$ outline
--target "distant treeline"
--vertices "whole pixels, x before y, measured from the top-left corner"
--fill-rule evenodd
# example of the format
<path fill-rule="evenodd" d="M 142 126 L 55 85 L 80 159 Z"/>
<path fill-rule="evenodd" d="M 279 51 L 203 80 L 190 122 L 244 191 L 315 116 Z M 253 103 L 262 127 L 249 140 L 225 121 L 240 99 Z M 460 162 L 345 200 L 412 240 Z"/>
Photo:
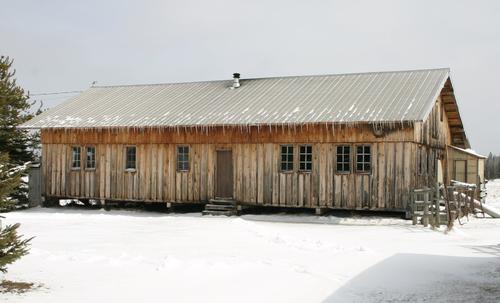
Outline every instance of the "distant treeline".
<path fill-rule="evenodd" d="M 490 152 L 486 161 L 485 173 L 485 177 L 488 179 L 493 179 L 500 178 L 500 155 L 494 155 Z"/>

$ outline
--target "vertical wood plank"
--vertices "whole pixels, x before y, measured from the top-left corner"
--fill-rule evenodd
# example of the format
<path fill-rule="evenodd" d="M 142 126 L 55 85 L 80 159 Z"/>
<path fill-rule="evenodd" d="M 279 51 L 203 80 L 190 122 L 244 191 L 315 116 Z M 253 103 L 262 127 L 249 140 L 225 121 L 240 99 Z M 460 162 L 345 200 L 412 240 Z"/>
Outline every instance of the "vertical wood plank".
<path fill-rule="evenodd" d="M 215 197 L 214 192 L 214 179 L 215 171 L 214 173 L 215 163 L 215 159 L 214 161 L 215 153 L 215 147 L 214 145 L 210 145 L 208 146 L 207 165 L 207 199 L 211 199 Z"/>
<path fill-rule="evenodd" d="M 257 165 L 257 197 L 256 202 L 260 204 L 264 202 L 264 169 L 265 155 L 264 153 L 265 149 L 263 144 L 258 144 L 257 147 L 257 159 L 256 157 Z"/>
<path fill-rule="evenodd" d="M 186 182 L 187 180 L 186 189 L 187 194 L 186 198 L 186 201 L 193 201 L 194 193 L 193 174 L 194 176 L 194 163 L 195 159 L 194 150 L 194 145 L 191 145 L 190 148 L 189 162 L 190 161 L 189 167 L 189 171 L 187 173 L 183 173 L 186 175 Z"/>
<path fill-rule="evenodd" d="M 319 162 L 320 144 L 314 144 L 312 145 L 313 155 L 313 164 L 312 162 L 313 169 L 311 173 L 311 202 L 310 206 L 315 207 L 319 205 L 319 198 L 320 176 L 320 164 Z"/>
<path fill-rule="evenodd" d="M 305 174 L 304 177 L 304 205 L 307 207 L 311 207 L 312 202 L 311 201 L 311 175 L 313 174 Z"/>
<path fill-rule="evenodd" d="M 169 144 L 168 148 L 169 156 L 169 167 L 170 191 L 170 201 L 182 201 L 181 189 L 181 185 L 180 184 L 181 180 L 176 170 L 177 161 L 176 150 L 176 146 L 173 144 Z"/>
<path fill-rule="evenodd" d="M 106 151 L 105 144 L 101 144 L 96 146 L 99 161 L 97 165 L 98 165 L 99 169 L 99 183 L 100 181 L 99 190 L 99 197 L 100 199 L 104 199 L 106 194 Z"/>
<path fill-rule="evenodd" d="M 208 148 L 206 144 L 203 144 L 201 148 L 201 152 L 200 175 L 200 200 L 203 201 L 207 201 L 207 175 L 208 171 L 207 164 Z"/>
<path fill-rule="evenodd" d="M 56 162 L 56 155 L 57 157 L 56 150 L 56 146 L 51 144 L 49 152 L 50 162 L 50 169 L 51 167 L 50 174 L 51 174 L 50 181 L 50 195 L 54 196 L 56 193 L 56 166 L 55 168 Z"/>
<path fill-rule="evenodd" d="M 193 190 L 192 201 L 200 201 L 200 165 L 201 161 L 200 154 L 200 146 L 199 144 L 195 144 L 194 146 L 193 144 L 193 165 L 192 182 Z"/>
<path fill-rule="evenodd" d="M 404 154 L 404 165 L 403 163 L 404 171 L 403 177 L 404 187 L 402 207 L 405 209 L 407 208 L 410 198 L 411 182 L 411 173 L 412 169 L 411 164 L 411 143 L 404 143 L 404 148 L 403 146 Z"/>
<path fill-rule="evenodd" d="M 263 145 L 265 146 L 265 157 L 264 190 L 264 203 L 267 204 L 272 204 L 273 189 L 273 144 L 268 143 L 268 144 Z"/>
<path fill-rule="evenodd" d="M 327 182 L 328 184 L 327 175 L 327 149 L 325 144 L 319 144 L 317 149 L 319 153 L 318 159 L 319 163 L 317 169 L 319 177 L 319 206 L 323 207 L 327 205 Z"/>
<path fill-rule="evenodd" d="M 111 149 L 111 145 L 106 145 L 105 150 L 105 155 L 106 153 L 105 160 L 105 179 L 106 177 L 105 184 L 105 197 L 110 199 L 111 195 Z"/>
<path fill-rule="evenodd" d="M 378 143 L 374 143 L 373 145 L 372 143 L 372 167 L 370 177 L 370 201 L 368 201 L 368 206 L 371 210 L 372 209 L 376 208 L 378 203 L 378 184 L 379 179 L 378 172 L 379 174 L 378 167 L 378 161 L 379 145 Z"/>
<path fill-rule="evenodd" d="M 286 206 L 286 173 L 280 173 L 279 176 L 279 189 L 280 187 L 279 194 L 279 205 L 282 206 Z"/>
<path fill-rule="evenodd" d="M 158 167 L 158 148 L 156 144 L 151 144 L 150 147 L 151 153 L 150 162 L 148 163 L 150 176 L 150 199 L 153 201 L 157 201 L 157 179 L 158 171 L 157 173 Z"/>
<path fill-rule="evenodd" d="M 67 182 L 66 178 L 67 174 L 66 160 L 67 154 L 66 155 L 67 149 L 65 145 L 61 145 L 61 151 L 60 149 L 61 155 L 61 160 L 60 158 L 61 164 L 61 173 L 60 171 L 61 177 L 61 182 L 60 186 L 61 190 L 60 194 L 63 196 L 67 196 L 66 186 Z"/>
<path fill-rule="evenodd" d="M 249 189 L 250 194 L 248 198 L 251 203 L 255 203 L 257 200 L 257 145 L 255 144 L 250 144 L 246 146 L 248 146 L 249 156 L 247 159 L 249 159 L 249 167 L 250 165 L 249 174 L 249 180 L 248 184 L 250 191 Z"/>
<path fill-rule="evenodd" d="M 303 207 L 304 205 L 304 174 L 299 174 L 298 179 L 298 205 L 299 207 Z"/>
<path fill-rule="evenodd" d="M 334 187 L 333 168 L 334 170 L 333 163 L 333 145 L 331 144 L 326 144 L 326 159 L 327 163 L 326 168 L 326 206 L 331 207 L 333 207 L 334 203 Z"/>
<path fill-rule="evenodd" d="M 272 189 L 273 187 L 272 196 L 272 204 L 277 206 L 278 204 L 279 206 L 280 194 L 280 188 L 279 165 L 280 149 L 280 145 L 278 144 L 273 144 L 272 166 L 273 184 Z"/>
<path fill-rule="evenodd" d="M 156 162 L 157 168 L 156 193 L 157 197 L 156 197 L 158 201 L 165 201 L 163 195 L 163 188 L 164 166 L 164 156 L 163 145 L 158 143 L 157 148 L 157 164 Z"/>
<path fill-rule="evenodd" d="M 379 143 L 378 146 L 378 182 L 378 208 L 385 208 L 385 197 L 387 180 L 386 177 L 386 165 L 385 161 L 386 157 L 385 152 L 386 148 L 385 143 Z"/>
<path fill-rule="evenodd" d="M 290 173 L 285 175 L 286 185 L 285 200 L 285 204 L 288 206 L 295 206 L 293 203 L 292 195 L 293 189 L 292 190 L 293 183 L 292 181 L 296 173 Z"/>

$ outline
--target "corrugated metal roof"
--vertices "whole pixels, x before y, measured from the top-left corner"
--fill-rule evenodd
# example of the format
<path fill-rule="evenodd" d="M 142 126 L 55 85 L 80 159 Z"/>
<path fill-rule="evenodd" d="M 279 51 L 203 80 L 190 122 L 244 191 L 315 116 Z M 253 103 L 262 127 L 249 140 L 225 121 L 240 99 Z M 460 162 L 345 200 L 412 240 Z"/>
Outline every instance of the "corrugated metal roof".
<path fill-rule="evenodd" d="M 431 69 L 425 70 L 329 75 L 284 77 L 252 79 L 240 79 L 241 87 L 231 90 L 232 79 L 220 81 L 165 84 L 93 87 L 74 97 L 66 102 L 47 111 L 27 122 L 22 126 L 29 128 L 50 128 L 73 127 L 91 128 L 112 127 L 199 126 L 230 125 L 258 125 L 279 124 L 371 122 L 376 123 L 406 121 L 421 121 L 426 118 L 449 75 L 449 69 Z"/>

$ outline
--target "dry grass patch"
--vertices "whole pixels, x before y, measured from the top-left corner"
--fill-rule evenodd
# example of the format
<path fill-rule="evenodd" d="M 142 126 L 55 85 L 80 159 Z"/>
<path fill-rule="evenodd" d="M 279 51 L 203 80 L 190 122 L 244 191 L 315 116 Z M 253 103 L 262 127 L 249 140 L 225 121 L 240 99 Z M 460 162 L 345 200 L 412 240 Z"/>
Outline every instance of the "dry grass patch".
<path fill-rule="evenodd" d="M 43 285 L 33 283 L 25 282 L 19 282 L 7 280 L 2 280 L 0 283 L 0 293 L 15 293 L 19 294 L 27 292 L 27 291 L 41 287 Z"/>

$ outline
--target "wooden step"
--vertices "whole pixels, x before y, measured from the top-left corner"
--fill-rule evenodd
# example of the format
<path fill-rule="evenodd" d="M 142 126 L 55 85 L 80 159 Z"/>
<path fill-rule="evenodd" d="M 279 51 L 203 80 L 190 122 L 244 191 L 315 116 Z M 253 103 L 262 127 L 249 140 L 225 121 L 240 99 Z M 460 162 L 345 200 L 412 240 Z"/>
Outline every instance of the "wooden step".
<path fill-rule="evenodd" d="M 202 211 L 202 215 L 221 215 L 230 216 L 237 215 L 237 210 L 235 209 L 233 210 L 204 210 Z"/>
<path fill-rule="evenodd" d="M 227 205 L 236 205 L 236 201 L 231 199 L 225 199 L 217 198 L 215 199 L 211 199 L 209 200 L 209 204 Z"/>
<path fill-rule="evenodd" d="M 236 208 L 236 206 L 231 204 L 232 205 L 220 204 L 206 204 L 205 206 L 205 210 L 219 210 L 223 211 L 226 210 L 235 210 Z"/>

